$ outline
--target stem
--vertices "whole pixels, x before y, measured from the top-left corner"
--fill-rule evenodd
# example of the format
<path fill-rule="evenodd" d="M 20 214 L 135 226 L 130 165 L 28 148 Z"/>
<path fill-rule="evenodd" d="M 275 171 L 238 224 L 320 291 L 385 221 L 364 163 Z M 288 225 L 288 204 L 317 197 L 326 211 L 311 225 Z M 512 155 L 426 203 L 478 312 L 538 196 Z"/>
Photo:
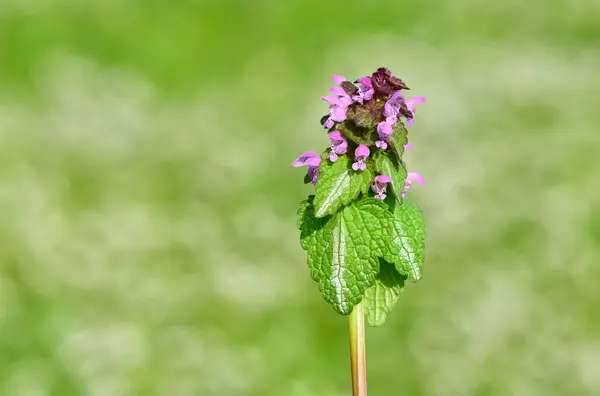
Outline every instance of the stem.
<path fill-rule="evenodd" d="M 362 303 L 354 306 L 349 318 L 350 349 L 351 355 L 351 364 L 352 382 L 353 396 L 367 396 L 367 383 L 366 360 L 366 350 L 365 333 L 364 316 Z"/>

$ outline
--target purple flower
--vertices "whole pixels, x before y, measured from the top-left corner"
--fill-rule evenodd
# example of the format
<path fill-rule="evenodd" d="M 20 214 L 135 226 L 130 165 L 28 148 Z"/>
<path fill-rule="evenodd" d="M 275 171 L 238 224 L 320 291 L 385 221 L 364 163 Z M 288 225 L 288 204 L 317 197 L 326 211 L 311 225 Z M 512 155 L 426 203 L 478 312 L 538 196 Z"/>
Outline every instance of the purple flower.
<path fill-rule="evenodd" d="M 373 197 L 377 199 L 384 200 L 386 197 L 386 184 L 392 182 L 391 178 L 386 175 L 379 175 L 374 178 L 374 182 L 371 186 L 372 190 L 377 194 Z"/>
<path fill-rule="evenodd" d="M 328 159 L 333 162 L 337 160 L 338 155 L 342 155 L 346 153 L 347 149 L 347 140 L 343 137 L 339 131 L 334 131 L 327 135 L 331 140 L 331 150 L 328 155 Z"/>
<path fill-rule="evenodd" d="M 333 82 L 338 86 L 345 81 L 348 81 L 347 78 L 344 77 L 339 75 L 334 75 L 332 78 Z"/>
<path fill-rule="evenodd" d="M 393 126 L 398 120 L 398 115 L 403 104 L 405 100 L 403 95 L 398 91 L 385 103 L 384 108 L 384 115 L 386 118 L 386 122 Z"/>
<path fill-rule="evenodd" d="M 322 160 L 320 156 L 313 152 L 307 152 L 302 154 L 299 158 L 295 160 L 292 164 L 293 167 L 299 167 L 304 165 L 308 165 L 308 175 L 314 185 L 315 185 L 319 174 L 319 166 Z"/>
<path fill-rule="evenodd" d="M 385 121 L 378 124 L 377 129 L 380 140 L 376 141 L 376 146 L 384 150 L 387 148 L 387 143 L 384 141 L 393 133 L 392 126 L 392 125 L 386 121 Z"/>
<path fill-rule="evenodd" d="M 402 198 L 404 198 L 413 181 L 415 181 L 419 183 L 420 184 L 425 184 L 425 180 L 419 173 L 413 172 L 408 172 L 407 177 L 405 180 L 405 184 L 404 189 L 402 194 Z"/>
<path fill-rule="evenodd" d="M 331 96 L 323 96 L 322 99 L 330 103 L 330 118 L 325 123 L 324 125 L 328 130 L 334 126 L 334 122 L 341 122 L 345 121 L 348 108 L 355 100 L 339 85 L 348 81 L 344 76 L 334 75 L 332 78 L 333 82 L 338 86 L 329 89 L 335 95 Z"/>
<path fill-rule="evenodd" d="M 414 148 L 412 144 L 410 143 L 406 143 L 408 144 L 404 145 L 404 149 L 408 151 L 408 150 L 412 150 Z"/>
<path fill-rule="evenodd" d="M 416 114 L 416 108 L 413 106 L 416 104 L 421 104 L 425 102 L 426 100 L 424 97 L 420 96 L 415 96 L 405 101 L 407 107 L 409 111 L 413 114 L 413 118 L 409 118 L 407 121 L 407 127 L 410 127 L 414 122 L 414 117 Z"/>
<path fill-rule="evenodd" d="M 363 171 L 366 167 L 365 161 L 368 157 L 370 153 L 369 149 L 366 145 L 360 144 L 355 151 L 355 161 L 357 161 L 352 164 L 352 168 L 356 171 L 361 170 L 359 171 Z"/>
<path fill-rule="evenodd" d="M 358 89 L 358 93 L 352 97 L 352 99 L 362 105 L 364 101 L 368 101 L 372 99 L 374 94 L 374 91 L 370 77 L 364 77 L 358 80 L 357 80 L 360 84 Z"/>

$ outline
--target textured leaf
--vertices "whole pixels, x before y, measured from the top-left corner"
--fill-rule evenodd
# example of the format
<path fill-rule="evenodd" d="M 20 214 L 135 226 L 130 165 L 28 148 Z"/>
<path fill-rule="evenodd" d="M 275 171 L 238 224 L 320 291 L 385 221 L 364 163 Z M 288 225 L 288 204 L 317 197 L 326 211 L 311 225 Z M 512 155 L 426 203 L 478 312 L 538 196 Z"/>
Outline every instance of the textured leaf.
<path fill-rule="evenodd" d="M 393 133 L 388 139 L 390 146 L 391 151 L 396 155 L 396 160 L 402 164 L 402 158 L 404 151 L 404 145 L 408 143 L 407 130 L 402 122 L 397 122 L 393 127 Z"/>
<path fill-rule="evenodd" d="M 347 156 L 343 155 L 334 162 L 324 159 L 319 168 L 319 176 L 316 186 L 314 203 L 315 207 L 315 215 L 319 218 L 335 213 L 338 209 L 356 199 L 361 192 L 366 193 L 370 187 L 374 176 L 369 168 L 362 171 L 354 171 L 351 167 L 351 161 Z"/>
<path fill-rule="evenodd" d="M 319 219 L 314 214 L 315 206 L 311 204 L 310 198 L 302 203 L 299 213 L 300 217 L 298 223 L 302 233 L 301 239 L 303 247 L 308 249 L 308 263 L 311 270 L 311 277 L 317 282 L 324 297 L 338 313 L 346 315 L 350 313 L 354 305 L 360 302 L 366 289 L 374 284 L 379 268 L 378 257 L 382 255 L 392 229 L 392 215 L 384 203 L 372 198 L 367 197 L 346 206 L 334 215 Z"/>
<path fill-rule="evenodd" d="M 407 276 L 409 280 L 415 282 L 419 281 L 422 275 L 422 269 L 424 262 L 425 239 L 426 233 L 424 220 L 422 211 L 417 205 L 407 201 L 404 201 L 403 205 L 393 204 L 393 229 L 390 235 L 391 239 L 385 250 L 383 255 L 384 259 L 394 264 L 398 272 L 403 275 Z"/>
<path fill-rule="evenodd" d="M 380 270 L 374 285 L 367 289 L 364 296 L 364 307 L 367 323 L 371 326 L 379 326 L 384 323 L 388 314 L 396 303 L 403 290 L 406 277 L 397 272 L 394 265 L 380 258 Z"/>
<path fill-rule="evenodd" d="M 314 237 L 317 230 L 321 229 L 326 222 L 327 219 L 321 219 L 314 217 L 314 206 L 313 208 L 314 195 L 310 195 L 307 199 L 302 201 L 298 210 L 298 227 L 301 232 L 300 238 L 301 246 L 304 250 L 308 250 L 311 243 L 314 243 Z"/>
<path fill-rule="evenodd" d="M 407 174 L 406 169 L 403 164 L 392 158 L 384 151 L 379 151 L 375 153 L 374 158 L 376 170 L 380 173 L 389 176 L 392 180 L 391 185 L 391 189 L 399 204 L 403 202 L 402 193 L 404 189 L 405 181 Z"/>

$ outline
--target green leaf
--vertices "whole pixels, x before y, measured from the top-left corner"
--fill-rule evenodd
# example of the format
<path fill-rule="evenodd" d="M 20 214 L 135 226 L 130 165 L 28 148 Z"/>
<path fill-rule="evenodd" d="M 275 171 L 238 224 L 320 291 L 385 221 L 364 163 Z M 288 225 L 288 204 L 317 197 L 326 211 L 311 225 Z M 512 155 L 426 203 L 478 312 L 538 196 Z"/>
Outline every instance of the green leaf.
<path fill-rule="evenodd" d="M 425 225 L 422 210 L 416 204 L 406 201 L 402 205 L 394 204 L 392 209 L 393 217 L 393 229 L 390 235 L 391 240 L 384 251 L 383 258 L 395 265 L 397 271 L 401 274 L 407 276 L 409 280 L 415 282 L 419 281 L 422 275 L 422 269 L 424 262 L 425 239 L 426 235 Z"/>
<path fill-rule="evenodd" d="M 405 167 L 397 159 L 391 158 L 385 151 L 379 151 L 374 154 L 374 158 L 376 170 L 380 173 L 388 176 L 392 179 L 391 186 L 392 191 L 398 203 L 402 203 L 402 193 L 404 189 L 407 172 Z"/>
<path fill-rule="evenodd" d="M 342 155 L 334 163 L 324 158 L 319 168 L 319 176 L 316 186 L 314 203 L 315 207 L 315 215 L 319 218 L 335 213 L 338 209 L 356 199 L 361 192 L 366 193 L 370 187 L 374 176 L 371 170 L 368 168 L 363 171 L 354 171 L 351 167 L 351 161 L 346 155 Z"/>
<path fill-rule="evenodd" d="M 298 216 L 298 228 L 301 232 L 300 240 L 301 246 L 304 250 L 308 250 L 311 243 L 314 243 L 314 239 L 316 231 L 322 228 L 327 219 L 319 219 L 314 216 L 314 207 L 313 205 L 314 195 L 309 195 L 309 197 L 301 202 L 300 207 L 297 212 Z"/>
<path fill-rule="evenodd" d="M 345 315 L 350 313 L 354 305 L 360 302 L 366 289 L 374 284 L 379 268 L 378 257 L 382 256 L 386 244 L 392 231 L 392 215 L 386 204 L 378 200 L 366 197 L 348 205 L 334 215 L 320 219 L 315 216 L 315 207 L 309 198 L 300 205 L 298 226 L 302 230 L 301 241 L 304 248 L 308 250 L 308 263 L 311 270 L 311 277 L 319 284 L 319 289 L 327 302 L 329 302 L 338 313 Z"/>
<path fill-rule="evenodd" d="M 303 182 L 304 180 L 304 184 L 312 183 L 311 182 L 312 180 L 311 179 L 308 174 L 309 173 L 305 174 L 304 178 Z"/>
<path fill-rule="evenodd" d="M 399 274 L 394 267 L 394 265 L 380 258 L 380 270 L 374 285 L 367 289 L 364 296 L 364 301 L 363 305 L 367 322 L 370 326 L 381 326 L 385 322 L 387 315 L 395 305 L 399 297 L 403 292 L 405 277 Z"/>
<path fill-rule="evenodd" d="M 388 139 L 390 146 L 391 151 L 396 155 L 396 160 L 401 163 L 404 151 L 404 147 L 408 142 L 407 133 L 408 133 L 406 128 L 402 122 L 397 122 L 393 127 L 393 133 Z"/>

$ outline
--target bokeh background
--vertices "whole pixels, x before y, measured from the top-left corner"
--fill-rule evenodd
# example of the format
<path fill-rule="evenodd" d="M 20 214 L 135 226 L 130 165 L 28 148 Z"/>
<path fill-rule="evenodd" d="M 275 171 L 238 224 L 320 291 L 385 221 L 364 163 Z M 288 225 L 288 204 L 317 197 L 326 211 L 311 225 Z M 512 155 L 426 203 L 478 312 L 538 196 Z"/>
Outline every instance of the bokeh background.
<path fill-rule="evenodd" d="M 600 110 L 600 3 L 596 0 L 418 1 L 296 1 L 0 0 L 0 396 L 196 396 L 342 396 L 350 394 L 347 325 L 323 300 L 309 276 L 295 226 L 297 204 L 312 190 L 301 182 L 305 171 L 289 167 L 300 152 L 322 150 L 329 142 L 318 123 L 328 106 L 319 98 L 326 93 L 334 73 L 357 79 L 384 64 L 408 83 L 414 94 L 428 97 L 409 136 L 416 149 L 406 155 L 409 170 L 422 172 L 428 184 L 411 189 L 409 196 L 423 205 L 428 222 L 427 262 L 423 281 L 409 285 L 385 326 L 368 330 L 369 394 L 425 396 L 552 395 L 600 395 Z"/>

